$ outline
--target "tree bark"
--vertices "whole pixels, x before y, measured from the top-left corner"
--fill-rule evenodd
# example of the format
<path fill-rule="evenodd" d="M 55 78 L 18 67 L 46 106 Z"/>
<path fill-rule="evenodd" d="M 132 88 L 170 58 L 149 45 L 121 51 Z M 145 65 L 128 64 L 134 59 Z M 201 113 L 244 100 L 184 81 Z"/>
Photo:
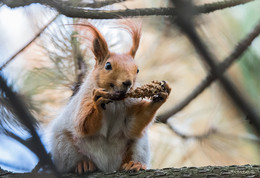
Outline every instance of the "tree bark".
<path fill-rule="evenodd" d="M 233 165 L 231 166 L 217 166 L 195 167 L 169 168 L 159 169 L 152 169 L 143 171 L 135 172 L 97 172 L 83 175 L 79 176 L 75 174 L 64 174 L 63 177 L 68 178 L 79 177 L 83 178 L 90 177 L 112 177 L 110 178 L 117 177 L 171 177 L 178 178 L 176 177 L 188 178 L 192 177 L 193 178 L 216 178 L 220 177 L 227 178 L 242 178 L 246 177 L 255 178 L 260 177 L 260 165 Z M 37 177 L 55 177 L 49 173 L 14 173 L 5 171 L 0 168 L 0 177 L 7 178 L 20 178 L 26 177 L 24 178 Z"/>

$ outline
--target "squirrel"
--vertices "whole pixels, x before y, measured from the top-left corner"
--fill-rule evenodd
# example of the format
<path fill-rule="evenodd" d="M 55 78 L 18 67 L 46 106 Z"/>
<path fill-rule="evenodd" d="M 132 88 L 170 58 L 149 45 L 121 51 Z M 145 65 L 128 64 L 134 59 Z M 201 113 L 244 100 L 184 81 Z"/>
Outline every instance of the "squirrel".
<path fill-rule="evenodd" d="M 79 174 L 90 172 L 97 170 L 104 171 L 119 171 L 117 170 L 137 171 L 149 168 L 150 155 L 147 128 L 154 118 L 157 111 L 160 107 L 167 99 L 171 90 L 167 82 L 165 85 L 167 88 L 167 92 L 161 92 L 156 96 L 149 100 L 137 98 L 129 98 L 122 97 L 131 89 L 136 88 L 136 80 L 139 70 L 134 59 L 136 53 L 138 49 L 141 35 L 141 25 L 131 22 L 124 23 L 123 26 L 131 35 L 132 39 L 132 45 L 129 52 L 120 54 L 109 51 L 107 43 L 105 39 L 96 27 L 88 22 L 85 24 L 77 24 L 90 31 L 93 38 L 91 41 L 91 47 L 95 60 L 95 64 L 93 69 L 86 77 L 76 94 L 71 99 L 57 118 L 52 121 L 48 130 L 50 146 L 50 151 L 55 165 L 60 172 L 75 172 Z M 118 96 L 117 99 L 111 98 L 111 94 Z"/>

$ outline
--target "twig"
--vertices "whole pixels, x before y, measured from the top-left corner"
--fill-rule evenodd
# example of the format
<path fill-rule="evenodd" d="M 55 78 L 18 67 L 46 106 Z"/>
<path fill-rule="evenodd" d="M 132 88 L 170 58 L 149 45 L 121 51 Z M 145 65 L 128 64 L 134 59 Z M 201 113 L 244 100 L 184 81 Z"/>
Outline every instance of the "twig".
<path fill-rule="evenodd" d="M 60 15 L 58 14 L 57 14 L 41 29 L 40 30 L 34 37 L 34 38 L 29 41 L 26 45 L 19 50 L 10 58 L 0 67 L 0 71 L 6 67 L 14 58 L 24 50 L 37 39 L 46 28 Z"/>
<path fill-rule="evenodd" d="M 3 134 L 10 137 L 19 142 L 30 149 L 31 149 L 27 141 L 25 140 L 24 140 L 18 136 L 11 132 L 7 130 L 4 130 Z"/>
<path fill-rule="evenodd" d="M 84 57 L 81 51 L 79 45 L 79 41 L 78 43 L 76 36 L 75 38 L 73 33 L 71 36 L 71 43 L 73 54 L 75 68 L 75 72 L 76 80 L 72 87 L 72 91 L 73 91 L 71 98 L 72 97 L 78 92 L 79 88 L 83 81 L 83 79 L 87 71 L 87 66 L 83 58 Z"/>
<path fill-rule="evenodd" d="M 27 165 L 20 166 L 22 165 L 17 165 L 17 163 L 16 162 L 12 162 L 5 160 L 0 160 L 0 165 L 3 167 L 11 168 L 12 169 L 19 170 L 21 172 L 27 172 L 28 170 L 22 166 L 26 166 Z M 11 175 L 9 174 L 13 174 L 11 172 L 1 169 L 1 166 L 0 168 L 0 176 L 3 177 L 8 177 Z M 3 173 L 2 175 L 2 171 L 4 171 Z"/>
<path fill-rule="evenodd" d="M 75 2 L 74 0 L 70 0 L 66 1 L 60 0 L 60 2 L 58 3 L 65 5 L 65 6 L 80 7 L 98 8 L 100 8 L 109 5 L 126 1 L 127 0 L 107 0 L 90 3 L 84 2 Z M 11 2 L 9 2 L 13 0 L 2 0 L 0 2 L 2 2 L 12 8 L 17 7 L 21 7 L 33 4 L 35 3 L 44 4 L 48 5 L 48 0 L 20 0 L 18 1 L 14 0 Z"/>
<path fill-rule="evenodd" d="M 173 108 L 158 116 L 156 120 L 156 121 L 164 123 L 166 123 L 168 119 L 169 118 L 173 115 L 180 111 L 184 108 L 193 100 L 200 94 L 217 79 L 216 76 L 211 75 L 213 74 L 208 74 L 202 81 L 199 85 L 195 87 L 195 88 L 189 95 Z M 234 49 L 232 53 L 219 65 L 218 66 L 219 71 L 220 69 L 220 73 L 224 73 L 232 64 L 235 60 L 238 60 L 241 55 L 246 51 L 251 44 L 254 39 L 260 34 L 260 20 L 259 22 L 255 27 L 252 32 L 251 32 L 243 39 L 242 39 Z"/>
<path fill-rule="evenodd" d="M 127 16 L 131 16 L 153 15 L 175 15 L 175 8 L 163 8 L 155 9 L 157 8 L 151 9 L 135 9 L 131 10 L 129 9 L 118 11 L 105 11 L 95 10 L 87 11 L 83 10 L 83 14 L 79 11 L 83 9 L 79 9 L 74 7 L 69 7 L 67 8 L 72 9 L 71 14 L 66 14 L 71 12 L 67 11 L 65 5 L 69 4 L 65 2 L 62 2 L 66 4 L 60 5 L 55 1 L 49 0 L 26 0 L 20 1 L 4 0 L 0 0 L 0 2 L 1 2 L 12 8 L 19 7 L 21 7 L 35 3 L 45 4 L 55 8 L 59 7 L 58 8 L 62 10 L 60 11 L 57 9 L 61 14 L 62 12 L 61 11 L 66 11 L 64 15 L 67 15 L 68 17 L 97 18 L 109 18 L 120 18 L 125 16 L 127 15 L 124 14 L 128 14 Z M 203 13 L 207 13 L 212 12 L 217 10 L 242 4 L 253 1 L 255 0 L 232 0 L 230 1 L 226 1 L 208 4 L 207 4 L 200 6 L 196 6 L 197 12 Z M 50 22 L 37 33 L 35 37 L 22 48 L 18 51 L 10 58 L 0 67 L 0 71 L 8 65 L 14 58 L 31 44 L 34 40 L 38 38 L 43 31 L 59 16 L 57 14 Z M 80 14 L 84 16 L 75 16 L 72 14 Z M 113 1 L 108 1 L 111 2 Z M 104 16 L 106 17 L 101 17 Z"/>
<path fill-rule="evenodd" d="M 211 135 L 218 133 L 218 130 L 213 128 L 211 128 L 206 132 L 202 134 L 196 135 L 191 135 L 185 134 L 177 130 L 172 124 L 168 123 L 167 122 L 167 126 L 177 135 L 183 139 L 191 139 L 202 140 L 207 138 Z"/>
<path fill-rule="evenodd" d="M 124 2 L 127 0 L 103 0 L 105 1 L 100 1 L 96 2 L 96 1 L 93 3 L 87 3 L 81 2 L 76 5 L 79 7 L 84 7 L 95 8 L 99 8 L 110 5 L 118 3 Z M 74 6 L 73 3 L 72 5 Z"/>
<path fill-rule="evenodd" d="M 89 10 L 77 7 L 69 6 L 65 3 L 60 1 L 52 0 L 25 0 L 21 1 L 7 0 L 0 0 L 2 2 L 8 6 L 12 8 L 21 7 L 35 3 L 39 3 L 43 5 L 47 5 L 51 7 L 56 9 L 60 13 L 65 15 L 68 17 L 79 18 L 102 19 L 119 19 L 123 17 L 149 16 L 153 15 L 154 16 L 176 16 L 176 8 L 144 8 L 136 9 L 114 10 L 109 10 L 111 11 L 103 10 Z M 200 6 L 195 6 L 197 14 L 204 13 L 209 13 L 218 10 L 232 7 L 250 2 L 255 0 L 231 0 L 229 1 L 217 2 Z"/>
<path fill-rule="evenodd" d="M 30 141 L 34 143 L 31 145 L 35 148 L 33 150 L 38 157 L 42 162 L 44 165 L 48 165 L 53 172 L 58 178 L 59 176 L 59 175 L 55 168 L 55 167 L 47 153 L 37 133 L 33 124 L 35 120 L 28 110 L 25 106 L 24 104 L 12 90 L 12 89 L 7 86 L 6 82 L 2 77 L 0 74 L 0 87 L 8 98 L 9 98 L 10 103 L 15 110 L 16 116 L 17 114 L 17 119 L 27 128 L 32 137 Z"/>
<path fill-rule="evenodd" d="M 260 135 L 260 120 L 259 116 L 255 111 L 251 105 L 241 96 L 228 78 L 228 77 L 223 76 L 221 70 L 219 70 L 218 66 L 215 61 L 216 61 L 212 54 L 209 52 L 206 46 L 197 33 L 194 28 L 193 22 L 191 21 L 192 17 L 192 13 L 183 15 L 182 11 L 177 11 L 177 17 L 176 22 L 190 40 L 192 44 L 193 44 L 195 48 L 201 56 L 201 59 L 208 65 L 213 76 L 214 76 L 218 77 L 222 85 L 225 90 L 229 95 L 233 101 L 237 106 L 246 116 L 248 120 L 250 120 L 256 132 Z M 192 8 L 190 1 L 175 0 L 174 2 L 177 8 L 178 9 L 183 10 L 183 8 L 189 8 L 185 10 L 191 12 L 193 11 L 190 8 Z"/>
<path fill-rule="evenodd" d="M 217 10 L 221 10 L 223 9 L 232 7 L 243 4 L 253 1 L 255 0 L 232 0 L 226 1 L 228 0 L 223 0 L 223 1 L 212 3 L 208 3 L 201 6 L 194 6 L 195 10 L 199 12 L 200 13 L 209 13 Z"/>

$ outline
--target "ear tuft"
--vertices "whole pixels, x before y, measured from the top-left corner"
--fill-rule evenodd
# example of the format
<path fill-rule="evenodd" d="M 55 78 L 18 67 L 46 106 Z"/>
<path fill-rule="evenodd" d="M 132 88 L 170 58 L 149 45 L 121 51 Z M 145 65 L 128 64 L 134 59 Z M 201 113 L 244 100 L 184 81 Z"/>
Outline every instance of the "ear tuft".
<path fill-rule="evenodd" d="M 122 28 L 126 30 L 131 34 L 132 38 L 132 46 L 129 52 L 127 53 L 129 54 L 134 58 L 139 46 L 141 35 L 141 31 L 142 27 L 141 22 L 140 20 L 135 20 L 123 19 L 123 20 L 120 24 L 121 27 L 122 25 Z"/>
<path fill-rule="evenodd" d="M 90 33 L 92 37 L 92 49 L 91 49 L 94 55 L 96 60 L 99 63 L 103 63 L 106 59 L 108 55 L 109 57 L 109 51 L 107 43 L 105 40 L 105 39 L 102 34 L 101 34 L 97 28 L 88 22 L 87 23 L 81 24 L 73 24 L 80 28 L 80 30 L 90 30 Z M 88 39 L 89 39 L 89 37 L 85 37 Z"/>

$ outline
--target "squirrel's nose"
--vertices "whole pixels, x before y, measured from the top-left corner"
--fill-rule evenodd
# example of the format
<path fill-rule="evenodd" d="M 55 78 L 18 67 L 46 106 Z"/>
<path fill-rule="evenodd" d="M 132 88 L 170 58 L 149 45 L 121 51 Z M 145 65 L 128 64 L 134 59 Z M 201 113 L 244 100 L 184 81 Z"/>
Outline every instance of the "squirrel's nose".
<path fill-rule="evenodd" d="M 125 80 L 127 81 L 122 82 L 125 87 L 130 87 L 132 84 L 133 83 L 129 80 Z"/>

